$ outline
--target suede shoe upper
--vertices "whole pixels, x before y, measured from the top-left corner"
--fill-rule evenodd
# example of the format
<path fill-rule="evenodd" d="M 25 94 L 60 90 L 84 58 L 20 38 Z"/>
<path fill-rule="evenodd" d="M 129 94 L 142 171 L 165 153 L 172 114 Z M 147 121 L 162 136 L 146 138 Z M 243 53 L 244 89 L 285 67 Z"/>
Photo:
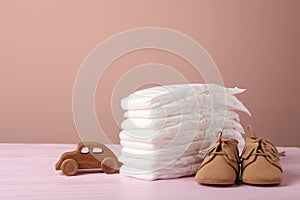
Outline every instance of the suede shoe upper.
<path fill-rule="evenodd" d="M 198 183 L 209 184 L 234 184 L 238 176 L 239 172 L 239 155 L 237 146 L 238 142 L 236 139 L 225 139 L 220 136 L 215 143 L 213 143 L 209 149 L 200 167 L 199 168 L 195 178 Z"/>
<path fill-rule="evenodd" d="M 285 152 L 279 153 L 274 145 L 267 139 L 261 138 L 257 138 L 251 126 L 248 126 L 247 129 L 253 136 L 246 138 L 246 142 L 241 156 L 242 170 L 242 181 L 246 183 L 255 184 L 279 184 L 282 180 L 282 168 L 279 162 L 280 161 L 279 157 L 285 155 Z"/>

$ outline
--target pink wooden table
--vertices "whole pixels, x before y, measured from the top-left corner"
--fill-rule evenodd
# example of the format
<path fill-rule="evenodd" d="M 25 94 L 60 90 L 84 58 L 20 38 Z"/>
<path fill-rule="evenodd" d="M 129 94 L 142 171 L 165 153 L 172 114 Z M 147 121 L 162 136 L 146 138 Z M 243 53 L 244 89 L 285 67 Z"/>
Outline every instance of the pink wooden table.
<path fill-rule="evenodd" d="M 194 199 L 198 200 L 205 199 L 231 200 L 236 199 L 295 199 L 299 199 L 300 193 L 300 148 L 280 148 L 287 151 L 287 157 L 281 158 L 284 171 L 284 180 L 281 186 L 273 187 L 259 187 L 244 185 L 237 185 L 230 187 L 216 187 L 199 185 L 195 182 L 193 177 L 189 177 L 169 180 L 145 181 L 127 177 L 117 174 L 109 175 L 96 171 L 85 173 L 81 173 L 77 176 L 69 177 L 65 176 L 59 171 L 54 170 L 54 166 L 62 153 L 68 151 L 75 149 L 76 145 L 64 144 L 0 144 L 0 200 L 15 199 L 25 200 L 28 199 L 32 200 L 36 199 L 40 200 L 45 199 L 105 199 L 109 200 L 118 199 L 136 199 L 140 200 L 147 199 L 182 199 L 187 200 Z"/>

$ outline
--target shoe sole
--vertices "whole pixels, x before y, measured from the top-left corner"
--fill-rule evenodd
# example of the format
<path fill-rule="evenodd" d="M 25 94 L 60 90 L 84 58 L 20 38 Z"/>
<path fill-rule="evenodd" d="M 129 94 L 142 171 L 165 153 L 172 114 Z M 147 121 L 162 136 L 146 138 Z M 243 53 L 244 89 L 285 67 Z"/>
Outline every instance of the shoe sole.
<path fill-rule="evenodd" d="M 273 181 L 267 180 L 242 180 L 243 183 L 251 185 L 279 185 L 281 182 L 281 180 L 271 180 Z"/>
<path fill-rule="evenodd" d="M 197 180 L 195 181 L 201 184 L 210 185 L 234 185 L 235 183 L 236 182 L 231 182 L 219 180 Z"/>

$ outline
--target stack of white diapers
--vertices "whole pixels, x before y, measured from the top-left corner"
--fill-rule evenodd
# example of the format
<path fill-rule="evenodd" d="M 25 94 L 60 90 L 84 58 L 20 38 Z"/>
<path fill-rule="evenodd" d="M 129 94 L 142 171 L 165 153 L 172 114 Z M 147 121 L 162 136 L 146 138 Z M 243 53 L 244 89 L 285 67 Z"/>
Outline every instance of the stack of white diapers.
<path fill-rule="evenodd" d="M 119 173 L 128 176 L 148 180 L 164 179 L 181 177 L 195 174 L 205 155 L 205 151 L 215 139 L 221 130 L 223 137 L 227 137 L 236 138 L 241 146 L 245 143 L 241 134 L 245 132 L 239 122 L 239 115 L 234 111 L 242 111 L 251 114 L 247 109 L 234 95 L 243 92 L 245 89 L 233 88 L 226 88 L 212 84 L 183 84 L 179 85 L 160 86 L 137 91 L 122 100 L 121 105 L 125 112 L 125 119 L 121 125 L 123 130 L 120 133 L 120 142 L 122 146 L 121 155 L 118 160 L 123 163 Z"/>

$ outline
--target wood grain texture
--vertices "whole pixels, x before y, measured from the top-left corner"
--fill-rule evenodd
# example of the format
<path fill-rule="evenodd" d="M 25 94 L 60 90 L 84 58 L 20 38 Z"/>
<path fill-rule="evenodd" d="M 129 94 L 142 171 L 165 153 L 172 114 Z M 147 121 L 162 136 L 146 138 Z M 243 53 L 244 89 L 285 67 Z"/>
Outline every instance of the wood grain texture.
<path fill-rule="evenodd" d="M 287 156 L 281 159 L 284 172 L 284 179 L 282 184 L 277 187 L 256 187 L 245 185 L 237 185 L 230 187 L 212 187 L 200 185 L 195 182 L 193 177 L 189 177 L 169 180 L 145 181 L 126 177 L 119 174 L 106 174 L 96 170 L 85 172 L 80 171 L 78 175 L 70 177 L 66 176 L 60 171 L 55 170 L 55 165 L 62 153 L 75 149 L 77 145 L 63 144 L 0 144 L 0 199 L 40 200 L 47 199 L 107 199 L 111 200 L 120 199 L 128 200 L 157 199 L 170 199 L 174 200 L 179 199 L 215 199 L 230 200 L 238 198 L 245 199 L 296 199 L 300 194 L 300 148 L 279 148 L 280 151 L 287 150 Z M 115 152 L 117 156 L 120 153 Z"/>
<path fill-rule="evenodd" d="M 108 147 L 103 144 L 94 142 L 80 142 L 75 150 L 66 152 L 63 153 L 58 161 L 55 166 L 55 170 L 62 170 L 66 175 L 71 176 L 76 174 L 78 169 L 93 169 L 100 168 L 106 173 L 112 174 L 118 172 L 119 168 L 120 168 L 121 164 L 116 156 Z M 104 159 L 107 161 L 103 164 Z"/>

